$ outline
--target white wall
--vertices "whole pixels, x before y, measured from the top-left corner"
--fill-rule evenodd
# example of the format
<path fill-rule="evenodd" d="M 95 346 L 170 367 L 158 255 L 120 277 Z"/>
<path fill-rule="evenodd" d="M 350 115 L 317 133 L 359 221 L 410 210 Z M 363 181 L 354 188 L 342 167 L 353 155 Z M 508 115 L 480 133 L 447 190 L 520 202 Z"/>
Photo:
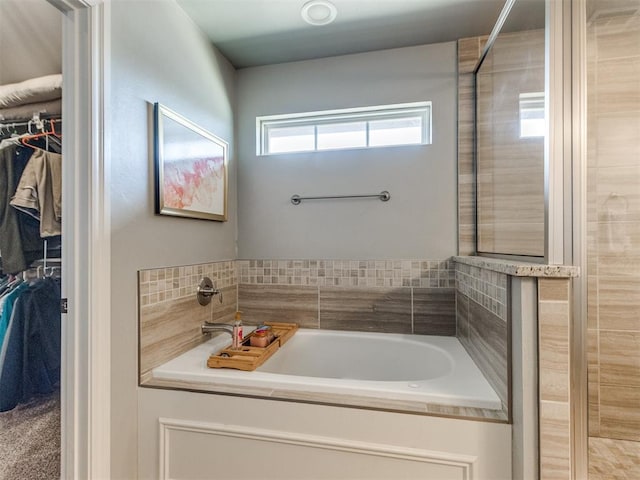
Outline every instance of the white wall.
<path fill-rule="evenodd" d="M 0 0 L 0 85 L 19 82 L 27 79 L 50 74 L 61 73 L 62 65 L 62 14 L 45 0 Z"/>
<path fill-rule="evenodd" d="M 137 338 L 136 271 L 144 268 L 197 263 L 236 258 L 235 240 L 237 227 L 236 174 L 233 131 L 234 89 L 235 70 L 212 46 L 177 5 L 171 0 L 111 2 L 111 101 L 107 108 L 111 125 L 110 186 L 112 241 L 112 430 L 112 479 L 136 478 L 137 460 Z M 229 198 L 229 221 L 225 223 L 158 216 L 153 213 L 153 168 L 150 142 L 151 120 L 149 116 L 148 103 L 160 102 L 228 141 L 230 145 Z"/>
<path fill-rule="evenodd" d="M 416 258 L 444 258 L 456 254 L 456 43 L 443 43 L 238 70 L 237 96 L 238 100 L 237 125 L 239 172 L 239 258 L 287 259 L 291 258 L 363 259 Z M 296 154 L 262 157 L 256 155 L 256 116 L 419 101 L 433 101 L 433 145 Z M 289 200 L 292 195 L 377 193 L 388 189 L 393 197 L 386 204 L 376 200 L 353 200 L 310 202 L 294 207 Z"/>

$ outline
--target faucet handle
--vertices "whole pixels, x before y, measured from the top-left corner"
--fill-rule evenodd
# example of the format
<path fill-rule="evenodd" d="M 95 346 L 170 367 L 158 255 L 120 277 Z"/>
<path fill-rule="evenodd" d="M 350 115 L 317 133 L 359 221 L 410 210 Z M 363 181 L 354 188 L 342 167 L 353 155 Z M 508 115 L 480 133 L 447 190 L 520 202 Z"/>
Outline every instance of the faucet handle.
<path fill-rule="evenodd" d="M 203 277 L 200 283 L 197 288 L 197 299 L 200 305 L 205 306 L 209 304 L 213 295 L 219 295 L 219 299 L 221 304 L 223 301 L 223 296 L 221 291 L 215 287 L 212 281 L 209 277 Z"/>

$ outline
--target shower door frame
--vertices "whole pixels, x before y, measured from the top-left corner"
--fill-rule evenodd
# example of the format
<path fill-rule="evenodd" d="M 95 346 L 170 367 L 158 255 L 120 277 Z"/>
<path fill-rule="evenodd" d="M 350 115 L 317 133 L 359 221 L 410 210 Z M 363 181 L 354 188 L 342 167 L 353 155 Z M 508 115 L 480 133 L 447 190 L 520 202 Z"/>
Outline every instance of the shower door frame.
<path fill-rule="evenodd" d="M 571 371 L 572 423 L 573 450 L 572 455 L 572 471 L 574 479 L 588 479 L 588 384 L 587 333 L 587 172 L 587 63 L 586 0 L 571 0 L 570 20 L 571 82 L 569 93 L 571 100 L 571 120 L 572 202 L 573 207 L 572 218 L 573 264 L 580 267 L 580 276 L 573 280 L 573 321 L 571 327 Z"/>

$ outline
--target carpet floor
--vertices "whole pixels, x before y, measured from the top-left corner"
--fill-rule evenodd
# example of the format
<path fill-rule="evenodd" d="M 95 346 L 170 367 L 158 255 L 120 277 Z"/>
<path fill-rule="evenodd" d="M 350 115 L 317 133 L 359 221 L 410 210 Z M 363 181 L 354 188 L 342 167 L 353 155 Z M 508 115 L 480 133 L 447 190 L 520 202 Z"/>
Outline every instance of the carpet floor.
<path fill-rule="evenodd" d="M 36 398 L 25 404 L 20 405 L 8 412 L 0 413 L 0 480 L 52 480 L 60 478 L 60 396 L 58 391 L 53 394 Z"/>

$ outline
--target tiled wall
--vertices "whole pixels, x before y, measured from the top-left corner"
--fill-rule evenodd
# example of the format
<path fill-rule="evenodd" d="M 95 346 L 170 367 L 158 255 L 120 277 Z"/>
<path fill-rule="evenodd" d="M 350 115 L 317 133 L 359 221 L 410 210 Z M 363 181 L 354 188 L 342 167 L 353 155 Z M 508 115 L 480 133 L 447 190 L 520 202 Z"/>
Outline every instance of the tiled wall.
<path fill-rule="evenodd" d="M 566 278 L 538 278 L 538 353 L 539 395 L 540 479 L 571 479 L 571 420 L 570 375 L 570 352 L 569 347 L 571 312 L 571 297 L 570 280 Z"/>
<path fill-rule="evenodd" d="M 488 37 L 484 36 L 462 39 L 458 40 L 458 233 L 458 247 L 459 255 L 474 255 L 476 250 L 475 225 L 475 192 L 474 157 L 474 139 L 475 109 L 474 78 L 473 71 Z"/>
<path fill-rule="evenodd" d="M 235 261 L 227 261 L 195 265 L 144 270 L 139 271 L 139 325 L 140 363 L 139 367 L 141 382 L 148 375 L 151 369 L 188 350 L 210 337 L 201 334 L 200 325 L 205 322 L 230 322 L 237 308 L 237 281 Z M 214 297 L 211 303 L 203 308 L 196 300 L 196 289 L 203 275 L 210 277 L 218 288 L 222 290 L 222 304 L 219 296 Z"/>
<path fill-rule="evenodd" d="M 236 261 L 225 261 L 204 264 L 143 270 L 139 271 L 139 283 L 140 305 L 147 306 L 193 296 L 199 283 L 203 276 L 209 276 L 219 288 L 233 287 L 237 284 Z"/>
<path fill-rule="evenodd" d="M 451 262 L 447 260 L 435 261 L 419 260 L 271 260 L 237 260 L 240 284 L 302 285 L 346 287 L 412 287 L 435 288 L 454 288 L 455 282 Z"/>
<path fill-rule="evenodd" d="M 443 335 L 455 335 L 455 278 L 452 263 L 448 260 L 398 260 L 376 261 L 346 260 L 240 260 L 146 270 L 139 271 L 139 311 L 140 373 L 142 382 L 149 374 L 150 370 L 209 338 L 201 334 L 200 327 L 203 322 L 232 322 L 235 310 L 241 310 L 248 325 L 271 321 L 291 321 L 307 328 L 315 328 Z M 203 275 L 210 277 L 222 292 L 223 304 L 216 295 L 208 306 L 202 307 L 196 301 L 196 289 Z"/>
<path fill-rule="evenodd" d="M 295 321 L 307 328 L 314 328 L 442 335 L 455 335 L 455 302 L 454 291 L 455 279 L 452 264 L 449 260 L 388 260 L 384 261 L 360 260 L 239 260 L 239 307 L 248 323 L 258 323 L 266 321 Z"/>
<path fill-rule="evenodd" d="M 510 336 L 507 275 L 473 266 L 455 263 L 456 284 L 456 306 L 457 336 L 469 354 L 473 359 L 501 399 L 505 411 L 509 408 L 510 398 L 509 392 L 510 364 Z"/>
<path fill-rule="evenodd" d="M 640 81 L 640 15 L 619 12 L 611 15 L 609 2 L 595 1 L 592 19 L 587 26 L 587 90 L 588 94 L 587 145 L 588 246 L 587 255 L 589 366 L 589 434 L 595 436 L 640 442 Z M 640 452 L 640 448 L 636 442 L 635 452 Z"/>

